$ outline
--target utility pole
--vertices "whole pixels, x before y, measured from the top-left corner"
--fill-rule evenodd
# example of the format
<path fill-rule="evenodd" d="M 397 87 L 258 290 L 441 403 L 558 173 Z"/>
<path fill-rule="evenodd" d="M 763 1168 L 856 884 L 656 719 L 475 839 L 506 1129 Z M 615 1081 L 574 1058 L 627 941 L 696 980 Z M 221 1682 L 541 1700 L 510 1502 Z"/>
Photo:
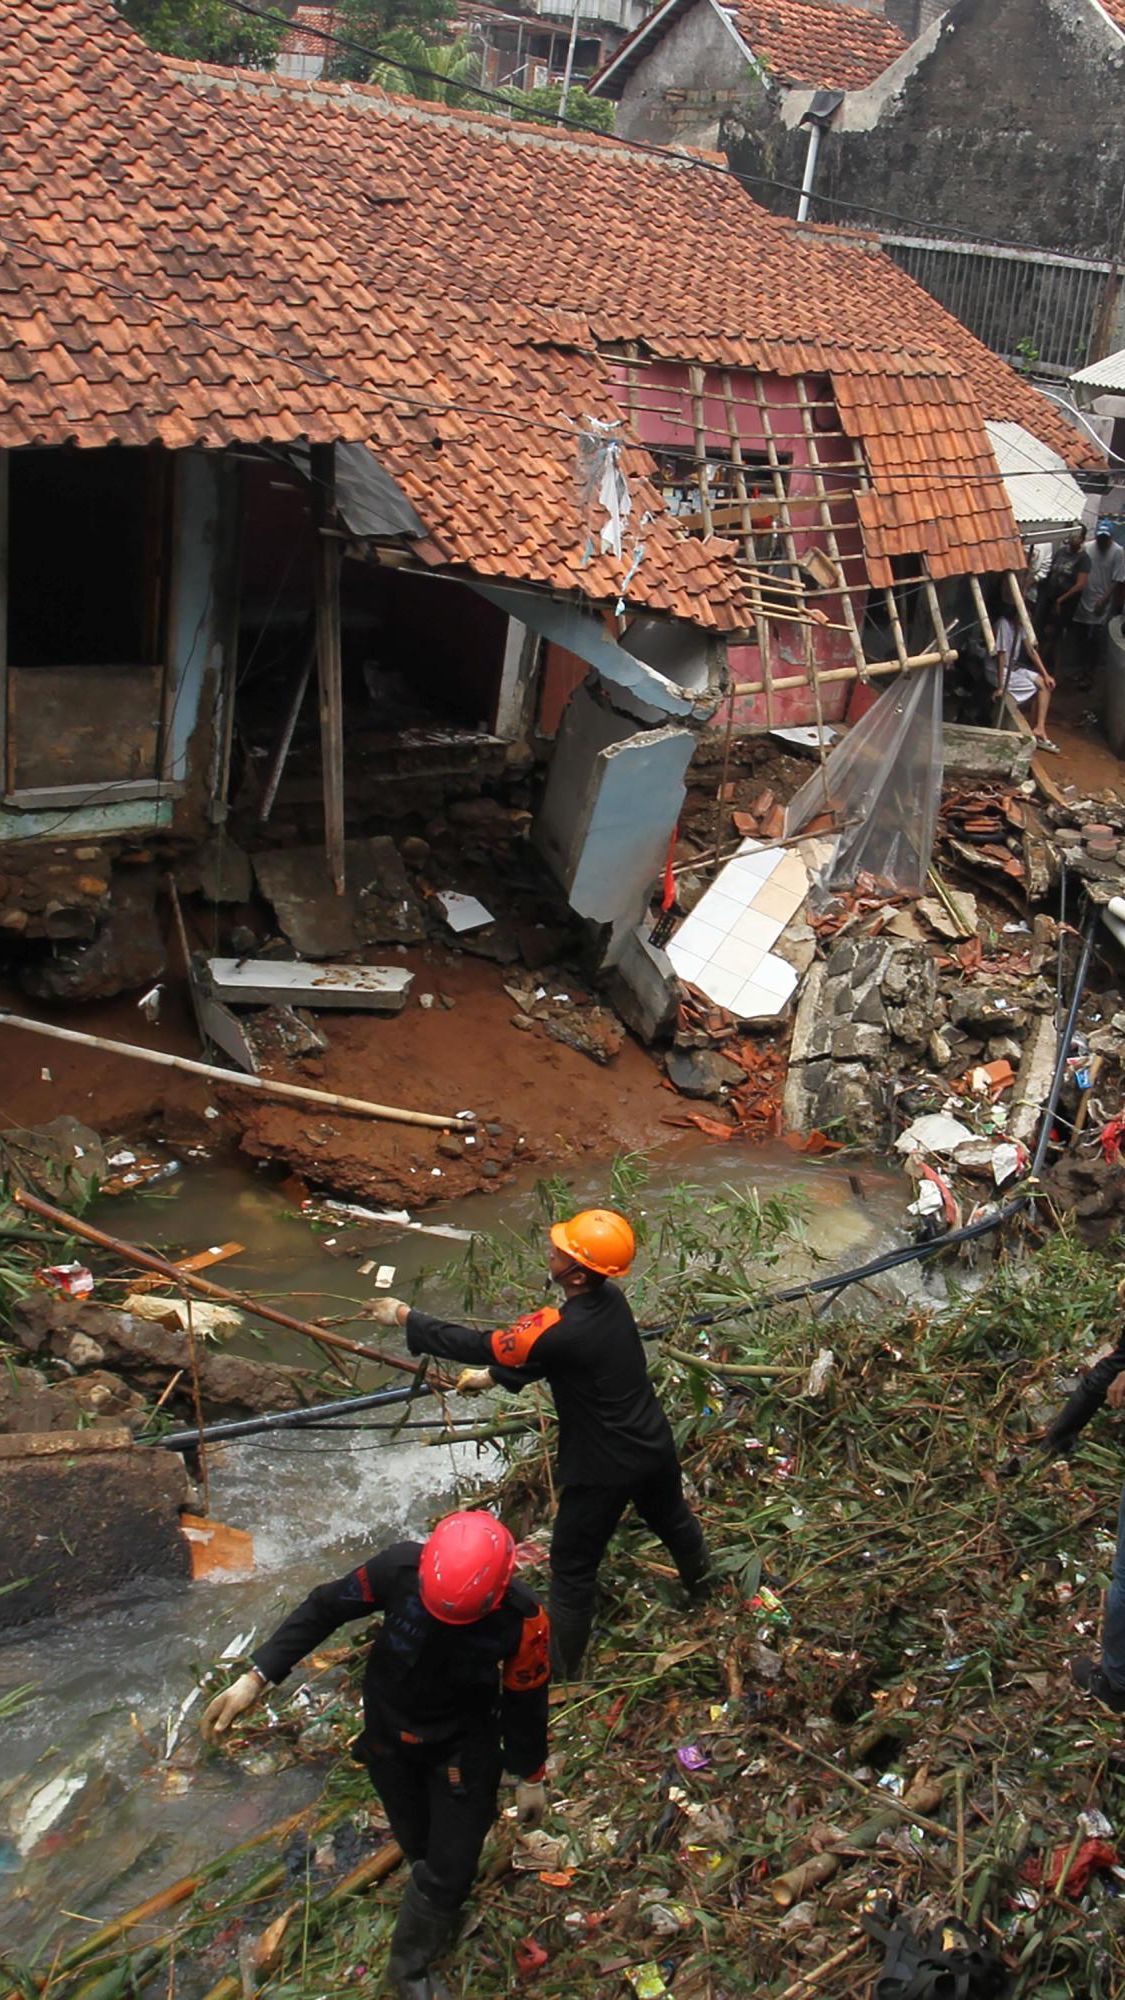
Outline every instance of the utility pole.
<path fill-rule="evenodd" d="M 581 0 L 574 0 L 565 68 L 557 116 L 557 125 L 562 126 L 565 120 L 572 81 L 575 52 L 579 23 L 579 16 Z"/>

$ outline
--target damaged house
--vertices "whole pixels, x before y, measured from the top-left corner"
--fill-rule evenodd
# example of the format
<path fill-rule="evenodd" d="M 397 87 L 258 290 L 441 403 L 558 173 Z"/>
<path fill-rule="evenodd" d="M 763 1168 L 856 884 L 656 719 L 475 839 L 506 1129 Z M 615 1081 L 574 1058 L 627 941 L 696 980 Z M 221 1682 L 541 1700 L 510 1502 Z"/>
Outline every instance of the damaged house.
<path fill-rule="evenodd" d="M 389 98 L 378 90 L 181 65 L 148 52 L 103 0 L 30 0 L 0 25 L 9 135 L 0 256 L 5 676 L 0 927 L 37 965 L 61 941 L 73 966 L 98 955 L 123 910 L 115 949 L 139 939 L 164 857 L 223 853 L 215 832 L 233 823 L 254 850 L 292 843 L 342 899 L 372 891 L 370 839 L 424 800 L 497 785 L 515 764 L 538 771 L 532 843 L 588 931 L 593 964 L 627 961 L 675 829 L 698 732 L 840 719 L 855 683 L 952 658 L 955 631 L 974 621 L 987 638 L 996 579 L 1022 566 L 1018 528 L 985 422 L 1016 428 L 1073 469 L 1097 458 L 1050 404 L 971 337 L 867 240 L 768 215 L 716 164 Z"/>

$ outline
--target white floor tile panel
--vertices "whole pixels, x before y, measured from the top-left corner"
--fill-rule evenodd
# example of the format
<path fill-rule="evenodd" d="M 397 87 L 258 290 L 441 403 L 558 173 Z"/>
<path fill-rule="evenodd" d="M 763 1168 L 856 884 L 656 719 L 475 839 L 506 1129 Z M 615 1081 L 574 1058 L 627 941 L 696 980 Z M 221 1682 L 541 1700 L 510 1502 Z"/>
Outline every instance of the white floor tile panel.
<path fill-rule="evenodd" d="M 798 984 L 796 970 L 770 949 L 805 901 L 809 884 L 808 869 L 798 853 L 747 840 L 680 926 L 666 950 L 679 976 L 741 1019 L 776 1016 Z"/>

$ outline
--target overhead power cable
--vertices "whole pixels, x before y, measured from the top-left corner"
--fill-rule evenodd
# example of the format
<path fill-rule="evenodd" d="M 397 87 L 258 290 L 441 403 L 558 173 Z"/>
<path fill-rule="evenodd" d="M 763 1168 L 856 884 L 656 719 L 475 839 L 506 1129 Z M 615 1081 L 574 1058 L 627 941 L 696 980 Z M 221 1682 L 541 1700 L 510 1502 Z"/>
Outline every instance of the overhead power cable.
<path fill-rule="evenodd" d="M 358 395 L 358 386 L 296 354 L 261 345 L 228 325 L 216 325 L 184 310 L 178 301 L 159 299 L 135 286 L 105 275 L 93 276 L 89 267 L 67 262 L 34 240 L 12 233 L 10 221 L 0 224 L 0 240 L 12 253 L 23 252 L 64 275 L 79 277 L 112 295 L 146 306 L 170 325 L 185 327 L 260 359 L 280 364 L 320 386 L 340 388 Z M 382 382 L 369 388 L 372 397 L 424 419 L 453 415 L 475 420 L 489 418 L 520 428 L 574 440 L 579 433 L 574 423 L 488 404 L 413 395 Z M 899 469 L 876 489 L 890 494 L 915 480 L 930 486 L 946 481 L 962 489 L 966 480 L 963 468 L 950 466 L 947 459 L 913 457 L 909 466 Z M 636 437 L 622 442 L 650 453 L 661 451 L 661 444 Z M 668 420 L 668 406 L 638 402 L 638 409 Z M 1024 448 L 1015 446 L 1027 460 L 1028 472 L 1049 476 Z M 824 467 L 826 478 L 832 475 L 833 467 Z M 544 307 L 545 311 L 565 309 Z"/>

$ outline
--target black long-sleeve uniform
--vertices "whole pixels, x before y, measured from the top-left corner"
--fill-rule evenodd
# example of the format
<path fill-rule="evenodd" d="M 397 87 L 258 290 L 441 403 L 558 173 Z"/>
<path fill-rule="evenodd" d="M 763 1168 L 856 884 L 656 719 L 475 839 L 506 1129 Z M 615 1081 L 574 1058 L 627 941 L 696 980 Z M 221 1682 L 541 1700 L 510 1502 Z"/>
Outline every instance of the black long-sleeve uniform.
<path fill-rule="evenodd" d="M 569 1670 L 581 1654 L 591 1618 L 598 1567 L 606 1546 L 630 1503 L 671 1552 L 687 1588 L 694 1589 L 706 1574 L 708 1558 L 699 1525 L 683 1496 L 681 1472 L 671 1429 L 651 1384 L 635 1318 L 621 1290 L 610 1282 L 567 1298 L 561 1308 L 544 1307 L 506 1328 L 484 1333 L 411 1309 L 405 1326 L 410 1350 L 488 1368 L 494 1382 L 514 1392 L 543 1379 L 551 1389 L 559 1424 L 557 1469 L 562 1491 L 551 1543 L 551 1616 L 555 1639 L 556 1671 Z M 568 1642 L 564 1647 L 560 1629 L 566 1619 Z"/>
<path fill-rule="evenodd" d="M 253 1655 L 254 1664 L 272 1682 L 281 1682 L 295 1665 L 345 1622 L 384 1612 L 368 1657 L 363 1690 L 365 1728 L 357 1749 L 363 1755 L 371 1744 L 456 1746 L 473 1735 L 499 1727 L 506 1766 L 521 1778 L 539 1777 L 547 1754 L 548 1674 L 547 1619 L 534 1594 L 516 1580 L 497 1609 L 471 1625 L 452 1626 L 434 1618 L 422 1604 L 417 1577 L 422 1544 L 408 1540 L 389 1547 L 344 1576 L 315 1588 Z"/>
<path fill-rule="evenodd" d="M 487 1365 L 497 1384 L 515 1392 L 537 1380 L 549 1382 L 559 1421 L 558 1474 L 561 1485 L 627 1486 L 655 1472 L 675 1453 L 671 1429 L 650 1383 L 641 1339 L 630 1307 L 619 1287 L 608 1281 L 594 1291 L 567 1298 L 561 1308 L 545 1307 L 491 1333 L 468 1328 L 412 1309 L 405 1325 L 410 1352 L 427 1353 L 472 1365 Z"/>
<path fill-rule="evenodd" d="M 1108 1390 L 1117 1375 L 1125 1370 L 1125 1332 L 1119 1338 L 1112 1352 L 1086 1370 L 1080 1382 L 1050 1426 L 1043 1440 L 1044 1448 L 1052 1454 L 1064 1455 L 1071 1451 L 1080 1433 L 1105 1402 Z"/>

